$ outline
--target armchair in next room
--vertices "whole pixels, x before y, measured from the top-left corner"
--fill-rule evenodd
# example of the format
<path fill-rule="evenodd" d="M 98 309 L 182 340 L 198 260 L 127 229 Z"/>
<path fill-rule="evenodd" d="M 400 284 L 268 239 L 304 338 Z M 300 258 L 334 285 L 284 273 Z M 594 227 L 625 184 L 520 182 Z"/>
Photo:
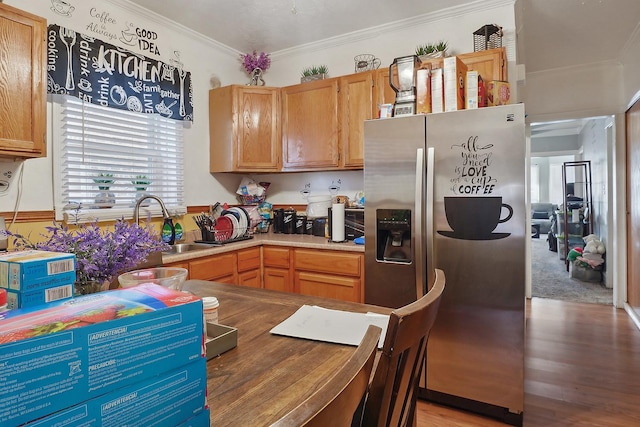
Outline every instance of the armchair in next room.
<path fill-rule="evenodd" d="M 547 234 L 550 230 L 554 213 L 558 208 L 558 204 L 548 203 L 531 203 L 531 221 L 532 225 L 539 224 L 539 230 L 540 234 Z"/>

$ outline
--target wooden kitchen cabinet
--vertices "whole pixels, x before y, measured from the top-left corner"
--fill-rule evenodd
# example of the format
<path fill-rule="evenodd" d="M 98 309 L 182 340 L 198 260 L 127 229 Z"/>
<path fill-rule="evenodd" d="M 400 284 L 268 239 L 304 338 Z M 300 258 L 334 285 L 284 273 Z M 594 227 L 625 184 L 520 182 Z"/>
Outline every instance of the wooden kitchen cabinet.
<path fill-rule="evenodd" d="M 364 160 L 363 147 L 363 122 L 374 117 L 373 72 L 369 71 L 340 77 L 309 82 L 283 88 L 282 97 L 283 168 L 287 170 L 340 169 L 362 169 Z"/>
<path fill-rule="evenodd" d="M 373 71 L 368 71 L 344 76 L 339 78 L 340 145 L 341 149 L 341 165 L 348 169 L 362 169 L 364 164 L 364 121 L 378 116 L 374 114 L 374 90 Z"/>
<path fill-rule="evenodd" d="M 282 115 L 281 120 L 282 127 L 283 159 L 282 164 L 284 170 L 318 170 L 337 169 L 339 165 L 339 157 L 338 84 L 338 78 L 329 78 L 281 88 Z"/>
<path fill-rule="evenodd" d="M 291 250 L 289 248 L 281 247 L 263 246 L 263 285 L 265 289 L 277 290 L 287 292 L 294 292 L 292 277 L 292 264 L 290 261 L 290 254 Z"/>
<path fill-rule="evenodd" d="M 252 248 L 245 249 L 237 251 L 237 261 L 238 285 L 259 288 L 262 288 L 261 277 L 261 268 L 260 247 L 254 247 Z"/>
<path fill-rule="evenodd" d="M 11 158 L 29 158 L 46 156 L 46 20 L 42 18 L 7 5 L 0 2 L 0 76 L 0 156 Z"/>
<path fill-rule="evenodd" d="M 269 87 L 237 85 L 231 85 L 214 89 L 209 92 L 210 159 L 210 172 L 270 172 L 279 171 L 281 167 L 281 152 L 279 88 Z"/>
<path fill-rule="evenodd" d="M 362 302 L 361 289 L 362 291 L 363 266 L 364 262 L 362 254 L 339 251 L 333 251 L 302 249 L 295 249 L 294 260 L 294 292 L 307 295 L 326 297 L 347 301 Z"/>

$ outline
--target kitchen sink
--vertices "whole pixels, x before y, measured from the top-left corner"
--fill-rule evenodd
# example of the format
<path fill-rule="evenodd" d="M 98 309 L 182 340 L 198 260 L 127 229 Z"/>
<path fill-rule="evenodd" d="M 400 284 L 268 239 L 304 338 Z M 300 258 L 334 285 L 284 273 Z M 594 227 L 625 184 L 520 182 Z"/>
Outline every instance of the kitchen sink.
<path fill-rule="evenodd" d="M 165 254 L 178 254 L 211 248 L 213 246 L 208 244 L 188 243 L 177 244 L 171 245 L 169 249 L 161 253 Z"/>

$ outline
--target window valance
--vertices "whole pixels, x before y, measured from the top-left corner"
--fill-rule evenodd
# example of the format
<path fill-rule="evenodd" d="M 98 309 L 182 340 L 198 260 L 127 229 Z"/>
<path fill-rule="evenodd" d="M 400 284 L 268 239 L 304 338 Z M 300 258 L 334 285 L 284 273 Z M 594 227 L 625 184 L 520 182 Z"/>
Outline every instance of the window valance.
<path fill-rule="evenodd" d="M 186 72 L 179 61 L 165 63 L 119 47 L 55 24 L 48 25 L 47 44 L 48 93 L 71 95 L 90 103 L 141 113 L 157 113 L 164 117 L 178 120 L 193 121 L 193 97 L 190 71 Z"/>

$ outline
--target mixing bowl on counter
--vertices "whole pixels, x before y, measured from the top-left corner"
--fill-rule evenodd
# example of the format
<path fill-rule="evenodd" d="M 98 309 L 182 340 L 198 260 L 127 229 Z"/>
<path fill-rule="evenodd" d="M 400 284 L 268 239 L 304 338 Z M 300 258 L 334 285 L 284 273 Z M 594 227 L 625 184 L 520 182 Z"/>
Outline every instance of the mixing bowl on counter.
<path fill-rule="evenodd" d="M 118 280 L 122 288 L 127 288 L 144 283 L 153 283 L 172 289 L 181 290 L 187 276 L 188 270 L 184 268 L 176 267 L 156 267 L 146 269 L 136 270 L 119 275 Z"/>

